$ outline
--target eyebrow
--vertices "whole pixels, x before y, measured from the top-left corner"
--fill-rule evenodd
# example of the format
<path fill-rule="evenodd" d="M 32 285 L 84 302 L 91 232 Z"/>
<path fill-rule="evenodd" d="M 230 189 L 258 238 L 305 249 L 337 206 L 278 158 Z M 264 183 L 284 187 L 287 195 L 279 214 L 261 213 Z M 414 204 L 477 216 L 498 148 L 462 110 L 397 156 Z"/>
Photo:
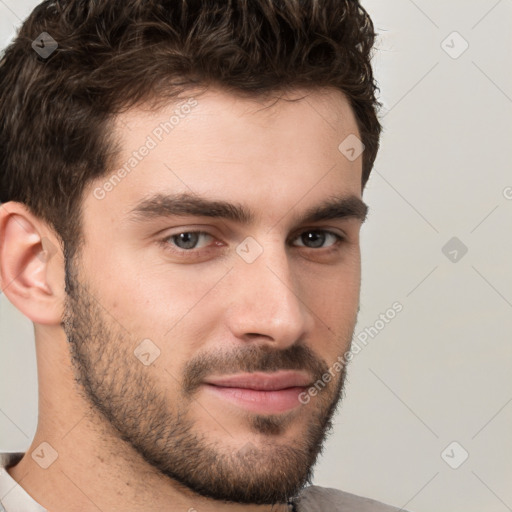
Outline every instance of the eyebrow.
<path fill-rule="evenodd" d="M 133 222 L 144 222 L 160 218 L 176 216 L 200 216 L 223 219 L 242 224 L 250 224 L 254 222 L 256 216 L 242 204 L 220 200 L 212 200 L 189 193 L 182 193 L 172 195 L 156 194 L 140 201 L 128 213 L 128 219 Z M 331 196 L 321 203 L 310 208 L 300 215 L 296 222 L 300 224 L 338 219 L 353 218 L 358 219 L 363 223 L 366 219 L 368 207 L 361 199 L 352 195 L 347 197 Z"/>

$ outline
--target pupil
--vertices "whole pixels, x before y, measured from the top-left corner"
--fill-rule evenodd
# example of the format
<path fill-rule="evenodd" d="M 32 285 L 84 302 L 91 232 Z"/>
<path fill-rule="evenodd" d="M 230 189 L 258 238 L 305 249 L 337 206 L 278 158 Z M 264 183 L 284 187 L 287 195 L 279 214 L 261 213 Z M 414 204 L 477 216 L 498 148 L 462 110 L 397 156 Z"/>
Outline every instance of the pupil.
<path fill-rule="evenodd" d="M 177 245 L 181 248 L 186 249 L 190 249 L 194 247 L 197 243 L 197 240 L 198 234 L 194 233 L 190 233 L 186 232 L 188 233 L 182 233 L 177 236 Z"/>
<path fill-rule="evenodd" d="M 325 234 L 321 234 L 318 232 L 307 232 L 309 233 L 303 235 L 302 241 L 306 246 L 309 242 L 311 247 L 321 247 L 323 244 L 325 240 Z"/>

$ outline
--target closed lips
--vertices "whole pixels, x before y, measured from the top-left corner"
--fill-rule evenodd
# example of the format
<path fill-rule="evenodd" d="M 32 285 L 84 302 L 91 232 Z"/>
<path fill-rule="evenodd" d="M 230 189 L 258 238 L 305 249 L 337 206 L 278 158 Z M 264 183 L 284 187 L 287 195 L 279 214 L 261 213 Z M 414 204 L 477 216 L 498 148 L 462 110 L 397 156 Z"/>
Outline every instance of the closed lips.
<path fill-rule="evenodd" d="M 261 372 L 255 373 L 248 373 L 216 377 L 211 377 L 205 380 L 205 384 L 220 387 L 249 389 L 259 391 L 276 391 L 298 387 L 307 387 L 311 385 L 312 381 L 311 377 L 303 372 L 287 371 L 278 371 L 280 372 L 268 373 Z"/>

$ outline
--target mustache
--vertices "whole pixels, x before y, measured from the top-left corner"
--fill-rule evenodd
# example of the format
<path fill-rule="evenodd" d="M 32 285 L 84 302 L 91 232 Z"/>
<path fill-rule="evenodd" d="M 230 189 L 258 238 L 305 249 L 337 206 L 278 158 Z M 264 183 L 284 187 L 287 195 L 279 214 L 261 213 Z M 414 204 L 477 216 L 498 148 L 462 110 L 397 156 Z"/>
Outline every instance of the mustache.
<path fill-rule="evenodd" d="M 308 372 L 313 378 L 314 382 L 322 378 L 323 373 L 328 372 L 329 368 L 326 362 L 315 355 L 309 347 L 299 344 L 295 344 L 285 349 L 274 349 L 267 345 L 263 345 L 258 347 L 252 346 L 239 347 L 228 353 L 224 351 L 198 355 L 185 365 L 184 372 L 183 393 L 188 396 L 192 395 L 201 385 L 207 376 L 214 374 L 230 375 L 235 373 L 272 372 L 280 370 L 300 370 Z"/>

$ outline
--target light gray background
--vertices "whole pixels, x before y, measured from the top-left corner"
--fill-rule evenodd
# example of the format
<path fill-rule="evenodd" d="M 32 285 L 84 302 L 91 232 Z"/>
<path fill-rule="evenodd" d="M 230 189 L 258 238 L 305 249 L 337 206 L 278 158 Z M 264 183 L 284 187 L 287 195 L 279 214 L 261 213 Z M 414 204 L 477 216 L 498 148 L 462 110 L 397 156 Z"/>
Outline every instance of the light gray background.
<path fill-rule="evenodd" d="M 315 484 L 340 488 L 418 512 L 512 512 L 512 339 L 512 174 L 511 170 L 512 120 L 511 22 L 512 0 L 364 0 L 380 36 L 375 66 L 384 106 L 382 148 L 363 197 L 372 209 L 362 235 L 363 269 L 361 308 L 356 335 L 371 327 L 396 300 L 403 305 L 403 311 L 381 329 L 352 360 L 344 403 L 315 473 Z M 26 450 L 35 431 L 37 414 L 37 383 L 32 325 L 0 295 L 0 450 Z M 4 46 L 36 1 L 0 0 L 0 43 Z M 441 250 L 452 237 L 459 239 L 457 253 Z M 470 457 L 456 469 L 451 468 L 461 462 L 466 451 Z M 469 249 L 463 256 L 460 243 Z"/>

